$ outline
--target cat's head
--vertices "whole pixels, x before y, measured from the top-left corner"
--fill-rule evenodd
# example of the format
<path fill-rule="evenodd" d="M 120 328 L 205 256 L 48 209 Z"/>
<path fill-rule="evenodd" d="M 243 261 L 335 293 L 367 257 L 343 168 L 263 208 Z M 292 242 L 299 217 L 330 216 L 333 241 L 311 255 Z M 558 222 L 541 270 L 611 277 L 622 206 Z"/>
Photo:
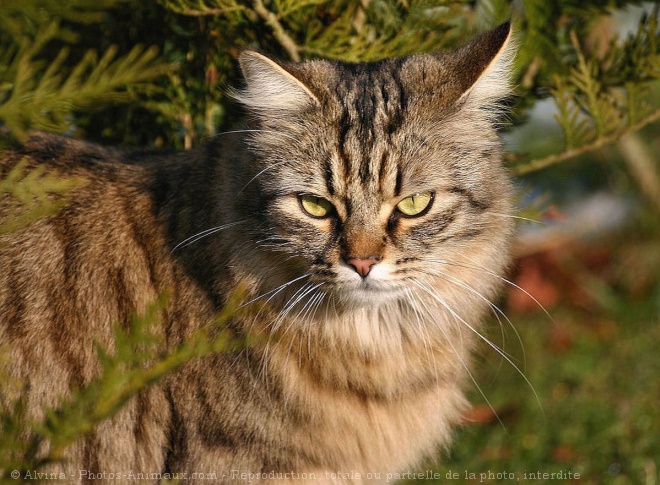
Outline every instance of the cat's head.
<path fill-rule="evenodd" d="M 410 298 L 410 292 L 439 294 L 449 302 L 452 294 L 489 299 L 507 259 L 507 243 L 511 230 L 509 182 L 501 165 L 500 145 L 493 126 L 499 114 L 501 100 L 509 94 L 508 72 L 511 57 L 510 26 L 506 24 L 484 34 L 460 50 L 355 65 L 317 60 L 296 64 L 280 64 L 254 52 L 244 52 L 239 59 L 247 87 L 236 95 L 251 115 L 249 145 L 252 156 L 244 168 L 240 198 L 243 216 L 254 220 L 251 244 L 272 258 L 258 270 L 281 285 L 296 289 L 293 297 L 307 303 L 312 297 L 353 308 Z"/>

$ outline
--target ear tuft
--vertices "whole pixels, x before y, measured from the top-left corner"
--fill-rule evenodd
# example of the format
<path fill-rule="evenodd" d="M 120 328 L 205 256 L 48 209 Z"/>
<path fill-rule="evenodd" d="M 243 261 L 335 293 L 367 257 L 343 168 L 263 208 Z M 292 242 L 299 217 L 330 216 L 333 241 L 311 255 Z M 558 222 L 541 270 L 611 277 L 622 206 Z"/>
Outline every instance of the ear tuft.
<path fill-rule="evenodd" d="M 469 44 L 456 52 L 465 73 L 463 80 L 464 93 L 460 99 L 465 100 L 479 108 L 496 108 L 502 100 L 511 94 L 511 66 L 515 53 L 515 43 L 512 38 L 511 24 L 507 22 L 492 30 L 484 33 Z"/>
<path fill-rule="evenodd" d="M 319 104 L 318 100 L 308 87 L 282 66 L 274 61 L 254 51 L 244 51 L 239 58 L 239 63 L 246 82 L 246 89 L 232 93 L 236 99 L 250 109 L 263 114 L 299 111 Z"/>

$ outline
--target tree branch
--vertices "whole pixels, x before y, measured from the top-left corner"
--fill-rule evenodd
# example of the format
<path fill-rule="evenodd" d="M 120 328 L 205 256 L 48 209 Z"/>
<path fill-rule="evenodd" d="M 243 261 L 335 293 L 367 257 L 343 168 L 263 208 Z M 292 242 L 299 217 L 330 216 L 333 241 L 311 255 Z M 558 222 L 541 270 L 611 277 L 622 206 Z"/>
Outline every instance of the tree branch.
<path fill-rule="evenodd" d="M 549 167 L 575 157 L 598 149 L 606 145 L 614 142 L 629 134 L 633 133 L 650 124 L 660 119 L 660 109 L 653 112 L 633 125 L 605 136 L 601 137 L 590 143 L 576 148 L 572 148 L 560 153 L 551 155 L 516 166 L 511 169 L 513 175 L 520 176 Z"/>
<path fill-rule="evenodd" d="M 634 179 L 640 188 L 642 193 L 654 206 L 656 211 L 660 212 L 660 174 L 656 166 L 656 161 L 637 133 L 621 138 L 618 145 L 622 158 L 626 163 Z"/>
<path fill-rule="evenodd" d="M 253 6 L 254 10 L 271 28 L 277 40 L 287 52 L 291 60 L 298 62 L 301 60 L 300 55 L 301 48 L 295 42 L 286 32 L 279 20 L 276 14 L 267 9 L 261 0 L 253 0 Z"/>

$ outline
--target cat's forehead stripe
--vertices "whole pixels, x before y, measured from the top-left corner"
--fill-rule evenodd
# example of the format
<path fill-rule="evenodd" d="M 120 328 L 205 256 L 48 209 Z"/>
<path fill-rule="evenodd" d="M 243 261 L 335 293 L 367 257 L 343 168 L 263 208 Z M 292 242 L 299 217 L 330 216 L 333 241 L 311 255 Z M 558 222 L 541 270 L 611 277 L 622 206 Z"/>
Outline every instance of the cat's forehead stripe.
<path fill-rule="evenodd" d="M 330 159 L 326 158 L 323 165 L 324 177 L 325 182 L 328 193 L 332 197 L 335 193 L 335 184 L 333 180 L 333 171 L 331 161 Z"/>
<path fill-rule="evenodd" d="M 338 166 L 332 166 L 339 173 L 331 174 L 326 171 L 325 175 L 328 192 L 332 195 L 336 188 L 335 180 L 340 179 L 358 182 L 363 186 L 373 183 L 375 188 L 398 195 L 401 189 L 402 176 L 395 157 L 390 156 L 389 146 L 393 133 L 399 129 L 404 119 L 403 112 L 407 103 L 404 86 L 399 75 L 402 60 L 371 63 L 358 69 L 351 65 L 339 64 L 335 67 L 340 71 L 341 82 L 335 88 L 335 101 L 340 110 L 337 117 L 336 140 Z"/>

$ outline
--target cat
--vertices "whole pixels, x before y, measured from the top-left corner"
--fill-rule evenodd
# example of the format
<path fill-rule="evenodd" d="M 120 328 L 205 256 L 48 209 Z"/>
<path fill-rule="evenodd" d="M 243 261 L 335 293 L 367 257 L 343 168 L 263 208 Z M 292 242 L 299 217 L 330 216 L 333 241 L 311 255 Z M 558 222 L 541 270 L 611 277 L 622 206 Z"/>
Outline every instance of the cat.
<path fill-rule="evenodd" d="M 73 482 L 93 481 L 94 473 L 114 473 L 128 483 L 138 471 L 155 480 L 163 474 L 213 473 L 219 483 L 374 483 L 410 470 L 449 443 L 467 405 L 463 392 L 469 380 L 470 355 L 481 338 L 480 322 L 491 309 L 507 268 L 512 227 L 511 185 L 501 159 L 501 146 L 495 128 L 510 90 L 510 65 L 514 50 L 509 24 L 504 24 L 455 51 L 354 64 L 316 60 L 293 64 L 278 62 L 250 50 L 238 58 L 246 86 L 232 93 L 247 112 L 245 128 L 219 135 L 191 151 L 176 153 L 106 148 L 74 139 L 36 132 L 2 152 L 1 177 L 20 161 L 84 181 L 57 213 L 0 238 L 0 345 L 5 349 L 12 377 L 22 383 L 27 414 L 37 420 L 45 406 L 54 406 L 74 388 L 87 385 L 100 371 L 94 345 L 112 349 L 114 324 L 126 325 L 166 291 L 169 296 L 158 333 L 170 347 L 211 322 L 235 287 L 246 287 L 246 301 L 264 304 L 257 312 L 230 322 L 236 334 L 263 336 L 244 348 L 197 359 L 135 396 L 117 414 L 67 450 L 62 463 L 46 467 Z"/>

